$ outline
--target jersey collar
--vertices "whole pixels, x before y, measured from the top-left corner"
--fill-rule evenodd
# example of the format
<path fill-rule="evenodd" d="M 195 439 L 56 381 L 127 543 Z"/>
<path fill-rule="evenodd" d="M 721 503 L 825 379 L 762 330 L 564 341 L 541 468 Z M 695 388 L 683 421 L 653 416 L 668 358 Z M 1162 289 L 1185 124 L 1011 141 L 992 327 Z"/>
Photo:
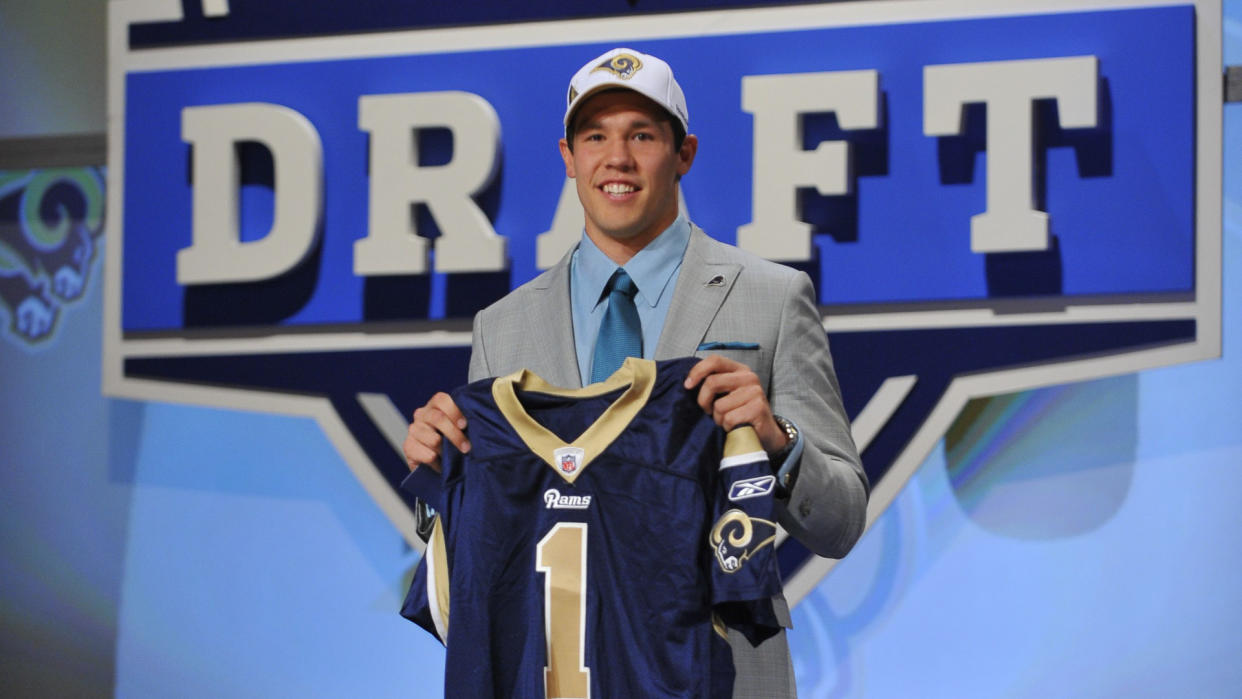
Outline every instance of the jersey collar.
<path fill-rule="evenodd" d="M 598 455 L 620 436 L 648 400 L 653 389 L 656 371 L 654 361 L 630 356 L 607 380 L 577 389 L 567 389 L 554 386 L 527 369 L 496 379 L 491 388 L 498 408 L 526 445 L 564 479 L 572 483 Z M 583 399 L 603 395 L 622 388 L 627 388 L 576 440 L 567 443 L 531 417 L 517 397 L 517 390 L 531 391 L 572 398 Z M 581 450 L 576 467 L 568 473 L 560 467 L 557 455 L 567 449 Z"/>

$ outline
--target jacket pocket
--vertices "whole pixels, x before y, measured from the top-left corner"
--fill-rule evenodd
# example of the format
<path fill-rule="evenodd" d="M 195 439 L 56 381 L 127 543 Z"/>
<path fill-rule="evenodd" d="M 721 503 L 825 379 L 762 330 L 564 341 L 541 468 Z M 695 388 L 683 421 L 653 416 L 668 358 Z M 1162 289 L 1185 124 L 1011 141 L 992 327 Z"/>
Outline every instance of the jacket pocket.
<path fill-rule="evenodd" d="M 725 341 L 711 341 L 702 343 L 697 347 L 697 352 L 709 352 L 723 350 L 759 350 L 761 346 L 757 343 L 751 342 Z"/>

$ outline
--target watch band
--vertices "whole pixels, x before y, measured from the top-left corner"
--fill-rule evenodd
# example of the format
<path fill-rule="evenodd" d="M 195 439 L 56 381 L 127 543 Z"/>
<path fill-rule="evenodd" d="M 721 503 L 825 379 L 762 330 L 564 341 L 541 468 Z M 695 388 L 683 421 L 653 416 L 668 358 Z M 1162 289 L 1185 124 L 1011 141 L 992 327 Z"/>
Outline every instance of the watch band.
<path fill-rule="evenodd" d="M 784 432 L 787 438 L 787 444 L 777 453 L 785 454 L 792 449 L 799 436 L 798 428 L 793 423 L 782 417 L 774 414 L 773 417 L 775 421 Z"/>
<path fill-rule="evenodd" d="M 785 432 L 787 439 L 786 445 L 779 451 L 769 457 L 770 463 L 776 474 L 777 480 L 777 497 L 787 499 L 796 481 L 799 470 L 802 443 L 799 430 L 794 423 L 774 413 L 773 418 L 780 428 Z"/>

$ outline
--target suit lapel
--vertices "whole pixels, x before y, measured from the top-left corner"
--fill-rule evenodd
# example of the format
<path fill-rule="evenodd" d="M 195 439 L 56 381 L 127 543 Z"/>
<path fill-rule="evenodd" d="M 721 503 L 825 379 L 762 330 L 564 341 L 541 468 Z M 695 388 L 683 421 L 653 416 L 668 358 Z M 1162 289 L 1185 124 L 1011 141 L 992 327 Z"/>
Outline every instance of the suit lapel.
<path fill-rule="evenodd" d="M 552 384 L 567 388 L 581 387 L 573 333 L 572 312 L 570 302 L 570 261 L 576 244 L 547 274 L 537 278 L 532 289 L 535 296 L 529 307 L 531 312 L 526 315 L 530 323 L 530 341 L 525 345 L 535 348 L 538 354 L 538 360 L 526 363 L 529 368 L 539 367 L 535 372 Z"/>
<path fill-rule="evenodd" d="M 734 283 L 741 269 L 741 264 L 713 261 L 711 257 L 711 241 L 703 231 L 692 224 L 691 235 L 678 277 L 672 301 L 655 354 L 655 359 L 668 359 L 693 355 L 703 340 L 711 323 Z"/>

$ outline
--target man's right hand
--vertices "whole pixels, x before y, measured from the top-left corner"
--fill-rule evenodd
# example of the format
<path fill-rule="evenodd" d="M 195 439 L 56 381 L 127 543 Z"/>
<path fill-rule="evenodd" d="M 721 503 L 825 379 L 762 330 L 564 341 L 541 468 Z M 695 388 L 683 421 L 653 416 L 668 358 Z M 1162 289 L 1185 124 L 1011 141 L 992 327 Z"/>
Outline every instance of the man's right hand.
<path fill-rule="evenodd" d="M 412 471 L 422 464 L 426 464 L 438 473 L 441 469 L 442 440 L 446 438 L 462 453 L 470 452 L 470 444 L 464 432 L 467 422 L 451 397 L 442 391 L 434 395 L 424 406 L 414 411 L 413 418 L 403 445 L 403 451 L 409 467 Z"/>

